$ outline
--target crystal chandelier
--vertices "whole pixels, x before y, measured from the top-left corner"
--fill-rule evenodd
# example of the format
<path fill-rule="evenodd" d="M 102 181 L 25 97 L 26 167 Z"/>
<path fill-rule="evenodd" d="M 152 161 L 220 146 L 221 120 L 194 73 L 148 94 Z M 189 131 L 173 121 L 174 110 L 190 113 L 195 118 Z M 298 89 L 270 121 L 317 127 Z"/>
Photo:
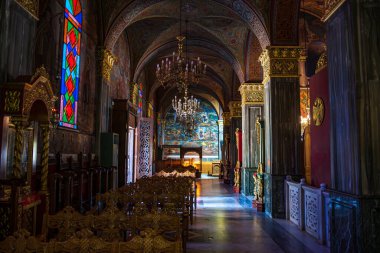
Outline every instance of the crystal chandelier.
<path fill-rule="evenodd" d="M 174 110 L 175 110 L 177 117 L 178 120 L 185 125 L 189 125 L 189 122 L 194 122 L 194 118 L 196 114 L 200 107 L 200 103 L 197 99 L 192 96 L 188 98 L 188 94 L 187 87 L 185 87 L 185 91 L 183 99 L 177 99 L 177 95 L 172 101 L 172 105 Z"/>
<path fill-rule="evenodd" d="M 177 54 L 173 51 L 171 59 L 167 58 L 161 61 L 161 64 L 157 64 L 156 71 L 156 77 L 163 87 L 170 86 L 176 86 L 180 91 L 185 89 L 185 87 L 192 83 L 198 84 L 201 76 L 206 73 L 207 64 L 203 64 L 199 56 L 194 62 L 193 60 L 189 61 L 183 54 L 183 43 L 187 37 L 183 36 L 177 36 L 178 44 L 178 49 Z"/>

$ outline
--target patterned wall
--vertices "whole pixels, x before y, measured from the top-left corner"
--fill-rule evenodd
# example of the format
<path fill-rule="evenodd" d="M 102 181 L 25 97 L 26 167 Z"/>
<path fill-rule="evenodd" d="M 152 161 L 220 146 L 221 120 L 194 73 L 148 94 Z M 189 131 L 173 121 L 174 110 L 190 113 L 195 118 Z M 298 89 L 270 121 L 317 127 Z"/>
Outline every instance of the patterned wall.
<path fill-rule="evenodd" d="M 182 127 L 180 123 L 176 122 L 176 116 L 175 112 L 172 107 L 166 114 L 165 118 L 165 122 L 163 144 L 168 145 L 182 145 L 201 146 L 203 147 L 202 151 L 204 160 L 212 159 L 210 160 L 218 159 L 218 152 L 219 148 L 218 141 L 218 115 L 216 111 L 208 101 L 200 99 L 200 111 L 195 118 L 196 126 L 194 133 L 190 136 L 185 134 Z"/>

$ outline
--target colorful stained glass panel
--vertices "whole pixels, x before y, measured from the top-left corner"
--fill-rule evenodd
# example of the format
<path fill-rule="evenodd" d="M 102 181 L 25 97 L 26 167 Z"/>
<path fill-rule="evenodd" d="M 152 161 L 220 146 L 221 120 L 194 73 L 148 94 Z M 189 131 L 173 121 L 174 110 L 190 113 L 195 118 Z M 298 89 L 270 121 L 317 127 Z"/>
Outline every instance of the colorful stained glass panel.
<path fill-rule="evenodd" d="M 64 34 L 62 64 L 60 110 L 60 126 L 77 129 L 77 111 L 79 90 L 80 70 L 79 72 L 80 62 L 80 43 L 82 27 L 82 14 L 80 0 L 66 0 L 65 7 Z"/>

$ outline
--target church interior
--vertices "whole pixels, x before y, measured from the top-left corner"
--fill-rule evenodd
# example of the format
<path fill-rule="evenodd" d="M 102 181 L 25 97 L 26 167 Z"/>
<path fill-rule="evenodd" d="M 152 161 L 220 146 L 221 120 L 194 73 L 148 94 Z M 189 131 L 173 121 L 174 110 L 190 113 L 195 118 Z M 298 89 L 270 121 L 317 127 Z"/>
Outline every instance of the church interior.
<path fill-rule="evenodd" d="M 1 0 L 0 8 L 0 252 L 84 252 L 120 253 L 165 252 L 333 252 L 380 252 L 380 63 L 380 0 L 26 0 Z"/>

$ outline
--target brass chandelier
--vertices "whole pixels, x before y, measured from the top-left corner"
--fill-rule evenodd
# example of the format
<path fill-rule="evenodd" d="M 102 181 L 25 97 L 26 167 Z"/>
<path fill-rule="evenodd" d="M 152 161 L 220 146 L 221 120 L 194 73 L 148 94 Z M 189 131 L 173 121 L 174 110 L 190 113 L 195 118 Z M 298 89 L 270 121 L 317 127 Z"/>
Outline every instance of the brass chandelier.
<path fill-rule="evenodd" d="M 200 102 L 195 98 L 193 96 L 189 97 L 188 96 L 187 86 L 185 89 L 184 96 L 181 100 L 181 98 L 177 99 L 177 95 L 172 101 L 172 105 L 174 110 L 175 110 L 177 117 L 178 120 L 182 123 L 188 124 L 188 122 L 192 121 L 193 118 L 194 120 L 195 115 L 199 110 L 200 106 Z"/>
<path fill-rule="evenodd" d="M 172 53 L 172 57 L 166 57 L 166 59 L 157 64 L 156 71 L 156 78 L 164 88 L 168 86 L 174 87 L 176 86 L 180 92 L 185 90 L 188 85 L 193 84 L 198 84 L 201 76 L 206 73 L 207 64 L 203 64 L 199 56 L 196 60 L 188 60 L 187 49 L 187 44 L 186 47 L 186 55 L 184 55 L 183 48 L 186 37 L 182 35 L 182 1 L 180 1 L 179 6 L 180 17 L 179 22 L 180 29 L 179 34 L 176 38 L 178 42 L 178 46 L 177 53 L 175 52 Z M 188 22 L 186 19 L 186 35 L 187 33 L 187 26 Z"/>
<path fill-rule="evenodd" d="M 156 77 L 163 87 L 172 86 L 176 86 L 180 91 L 185 89 L 190 83 L 198 84 L 200 79 L 201 75 L 206 73 L 207 64 L 203 64 L 199 56 L 196 61 L 189 61 L 183 54 L 183 43 L 186 37 L 181 35 L 176 37 L 178 41 L 178 46 L 177 55 L 174 51 L 172 54 L 172 59 L 167 58 L 161 61 L 161 64 L 157 64 L 156 71 Z"/>

